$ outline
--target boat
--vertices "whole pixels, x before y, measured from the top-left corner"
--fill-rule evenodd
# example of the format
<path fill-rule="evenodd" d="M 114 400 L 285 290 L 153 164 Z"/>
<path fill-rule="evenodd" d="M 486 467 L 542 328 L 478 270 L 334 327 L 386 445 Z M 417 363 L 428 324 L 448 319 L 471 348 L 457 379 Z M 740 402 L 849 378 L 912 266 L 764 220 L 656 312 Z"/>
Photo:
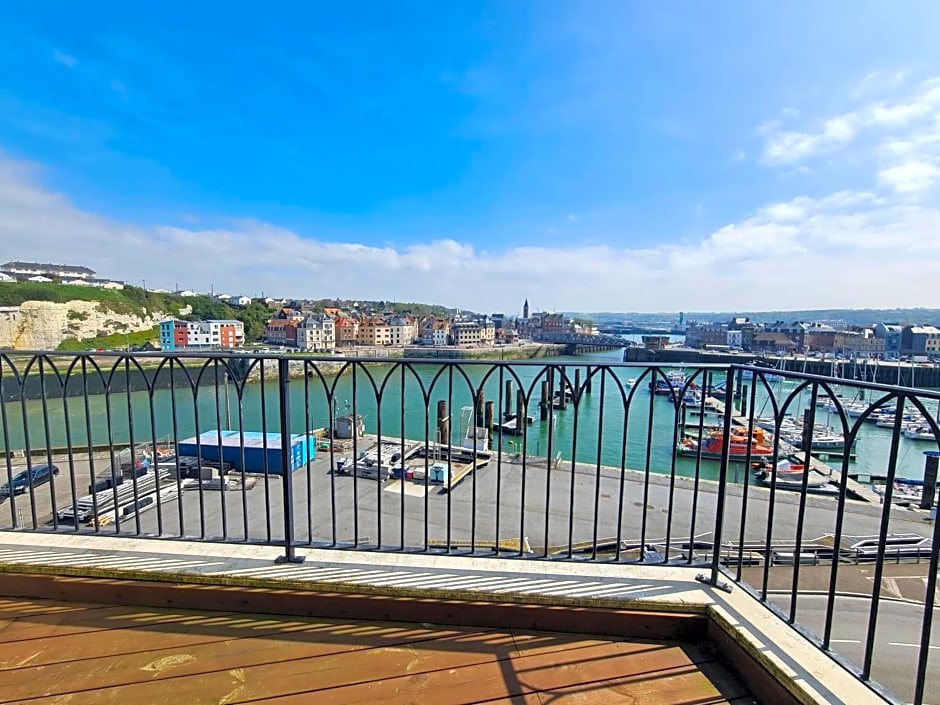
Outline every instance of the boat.
<path fill-rule="evenodd" d="M 837 494 L 839 490 L 836 486 L 830 484 L 830 477 L 816 471 L 811 468 L 807 471 L 805 464 L 787 459 L 777 462 L 775 474 L 764 464 L 760 465 L 755 475 L 757 480 L 766 486 L 784 490 L 803 491 L 804 487 L 807 492 L 818 494 Z"/>
<path fill-rule="evenodd" d="M 910 478 L 896 478 L 893 485 L 891 500 L 892 504 L 907 505 L 920 504 L 923 494 L 924 481 Z M 883 497 L 886 493 L 886 487 L 884 484 L 876 483 L 872 485 L 873 491 Z"/>
<path fill-rule="evenodd" d="M 912 440 L 923 441 L 927 441 L 936 443 L 938 439 L 929 425 L 923 424 L 925 425 L 918 425 L 906 426 L 903 431 L 905 437 Z"/>
<path fill-rule="evenodd" d="M 666 395 L 672 395 L 678 398 L 686 382 L 686 376 L 683 372 L 675 371 L 667 372 L 665 379 L 658 377 L 654 380 L 648 383 L 648 388 L 653 394 Z"/>
<path fill-rule="evenodd" d="M 773 384 L 779 382 L 783 379 L 780 375 L 762 371 L 757 373 L 757 377 L 764 379 L 768 384 Z M 741 371 L 742 380 L 752 380 L 755 375 L 754 371 L 745 369 Z"/>
<path fill-rule="evenodd" d="M 765 443 L 764 432 L 760 429 L 754 429 L 750 437 L 745 433 L 733 432 L 727 442 L 722 431 L 711 432 L 700 440 L 690 436 L 683 438 L 677 445 L 677 454 L 699 456 L 704 458 L 721 459 L 727 446 L 730 461 L 743 462 L 771 457 L 774 449 Z"/>
<path fill-rule="evenodd" d="M 628 388 L 630 388 L 634 387 L 637 381 L 635 378 L 628 378 L 625 383 Z"/>

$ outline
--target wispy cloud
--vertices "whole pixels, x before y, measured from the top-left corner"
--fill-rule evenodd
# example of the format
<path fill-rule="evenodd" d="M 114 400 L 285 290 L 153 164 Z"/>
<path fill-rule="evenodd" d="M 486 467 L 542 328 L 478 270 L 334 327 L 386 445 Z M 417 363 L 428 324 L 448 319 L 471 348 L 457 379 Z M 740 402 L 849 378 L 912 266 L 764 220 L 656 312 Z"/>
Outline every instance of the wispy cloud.
<path fill-rule="evenodd" d="M 53 50 L 53 56 L 54 60 L 62 64 L 68 68 L 74 68 L 78 63 L 78 58 L 58 50 Z"/>
<path fill-rule="evenodd" d="M 775 120 L 762 124 L 758 129 L 758 134 L 764 138 L 763 160 L 770 165 L 783 165 L 797 163 L 819 155 L 838 151 L 856 140 L 859 136 L 868 131 L 884 134 L 896 133 L 900 130 L 917 129 L 940 114 L 940 78 L 933 78 L 919 84 L 906 98 L 891 102 L 884 100 L 870 102 L 853 110 L 819 120 L 807 129 L 798 130 L 785 127 L 783 120 Z M 793 120 L 796 116 L 790 108 L 785 108 L 784 117 Z"/>

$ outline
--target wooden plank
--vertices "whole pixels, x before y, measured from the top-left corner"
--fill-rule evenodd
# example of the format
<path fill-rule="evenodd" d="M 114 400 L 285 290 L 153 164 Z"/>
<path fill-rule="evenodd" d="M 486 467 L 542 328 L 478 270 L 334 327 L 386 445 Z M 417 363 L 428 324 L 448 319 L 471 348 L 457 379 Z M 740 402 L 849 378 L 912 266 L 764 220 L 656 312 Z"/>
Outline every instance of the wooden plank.
<path fill-rule="evenodd" d="M 240 642 L 237 647 L 244 648 L 248 639 L 263 640 L 268 644 L 271 640 L 294 641 L 318 638 L 334 642 L 338 651 L 344 642 L 351 648 L 364 648 L 376 643 L 399 643 L 426 638 L 430 635 L 448 633 L 444 630 L 397 623 L 372 623 L 356 625 L 338 621 L 273 619 L 265 616 L 250 617 L 209 613 L 203 620 L 189 620 L 179 623 L 145 619 L 132 628 L 90 631 L 46 638 L 39 645 L 35 639 L 5 643 L 0 632 L 0 671 L 25 666 L 41 666 L 78 660 L 103 659 L 112 656 L 125 656 L 145 652 L 152 653 L 154 661 L 160 657 L 159 653 L 223 642 Z M 342 642 L 336 637 L 336 633 L 343 634 Z"/>
<path fill-rule="evenodd" d="M 508 629 L 541 630 L 694 642 L 704 639 L 708 620 L 704 614 L 557 606 L 478 600 L 442 599 L 253 587 L 68 577 L 37 574 L 6 574 L 0 582 L 0 593 L 13 589 L 18 593 L 62 600 L 94 598 L 107 603 L 214 610 L 366 620 L 400 621 Z"/>
<path fill-rule="evenodd" d="M 67 612 L 55 613 L 9 620 L 0 633 L 0 642 L 7 643 L 22 641 L 32 641 L 62 636 L 99 632 L 103 630 L 129 629 L 146 625 L 152 628 L 166 628 L 170 625 L 175 629 L 185 629 L 187 625 L 205 621 L 206 616 L 194 611 L 182 610 L 172 613 L 137 607 L 123 607 L 111 606 Z"/>
<path fill-rule="evenodd" d="M 155 665 L 147 661 L 148 654 L 136 654 L 132 660 L 120 663 L 123 678 L 133 677 L 135 682 L 109 687 L 107 678 L 115 679 L 108 667 L 116 662 L 95 663 L 93 671 L 70 668 L 67 672 L 54 666 L 43 671 L 45 683 L 37 683 L 35 678 L 0 681 L 0 702 L 54 702 L 57 697 L 71 695 L 85 703 L 118 703 L 139 702 L 176 704 L 184 693 L 188 702 L 235 702 L 315 692 L 317 703 L 339 689 L 355 685 L 367 691 L 376 684 L 403 678 L 429 682 L 437 676 L 451 681 L 453 676 L 479 664 L 493 664 L 495 673 L 501 673 L 519 643 L 535 637 L 505 633 L 464 632 L 419 643 L 365 649 L 360 651 L 310 656 L 316 645 L 292 644 L 290 649 L 272 651 L 263 655 L 256 652 L 225 653 L 211 647 L 191 658 L 167 656 Z M 656 644 L 617 642 L 574 649 L 581 661 L 590 662 L 595 655 L 608 654 L 613 650 L 622 655 L 640 654 L 660 648 Z M 552 651 L 521 659 L 543 659 L 544 664 L 557 663 L 571 648 L 571 642 Z M 479 673 L 471 676 L 458 690 L 473 692 Z M 256 659 L 274 656 L 270 663 L 257 664 Z M 513 693 L 493 691 L 496 697 L 504 697 Z"/>
<path fill-rule="evenodd" d="M 220 673 L 244 670 L 249 674 L 272 668 L 280 679 L 292 663 L 302 670 L 316 663 L 315 668 L 335 668 L 339 672 L 354 673 L 354 668 L 343 669 L 343 661 L 373 660 L 368 654 L 357 652 L 377 651 L 407 655 L 420 652 L 421 642 L 451 640 L 477 658 L 489 658 L 486 649 L 473 649 L 470 640 L 484 633 L 444 631 L 429 629 L 411 629 L 386 638 L 372 632 L 362 638 L 350 632 L 349 625 L 335 624 L 331 632 L 318 631 L 291 635 L 296 638 L 274 637 L 243 638 L 173 649 L 154 649 L 98 658 L 76 660 L 37 666 L 31 664 L 12 670 L 0 671 L 0 702 L 14 694 L 16 701 L 47 695 L 83 690 L 112 689 L 165 679 L 175 682 L 190 676 L 211 678 Z M 506 646 L 512 646 L 511 636 L 505 636 Z M 86 639 L 93 644 L 95 635 L 86 635 Z"/>
<path fill-rule="evenodd" d="M 299 705 L 306 702 L 328 705 L 383 703 L 402 705 L 419 702 L 425 705 L 460 705 L 481 702 L 524 702 L 533 695 L 559 701 L 622 704 L 694 703 L 698 705 L 726 703 L 726 699 L 679 647 L 647 644 L 642 652 L 629 652 L 621 642 L 581 648 L 574 641 L 568 651 L 527 656 L 457 668 L 448 668 L 446 662 L 438 669 L 327 689 L 313 689 L 263 701 L 280 705 Z M 241 701 L 241 694 L 232 701 Z"/>

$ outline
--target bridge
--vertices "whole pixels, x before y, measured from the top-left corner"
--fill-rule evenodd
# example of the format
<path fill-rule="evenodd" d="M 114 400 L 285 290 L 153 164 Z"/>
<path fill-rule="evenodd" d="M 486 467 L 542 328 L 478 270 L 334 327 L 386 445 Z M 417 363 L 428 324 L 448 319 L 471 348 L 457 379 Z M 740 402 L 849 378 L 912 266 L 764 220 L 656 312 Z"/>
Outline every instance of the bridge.
<path fill-rule="evenodd" d="M 599 349 L 624 348 L 634 344 L 617 336 L 607 335 L 594 335 L 565 332 L 553 332 L 547 333 L 543 332 L 533 336 L 533 340 L 540 342 Z"/>

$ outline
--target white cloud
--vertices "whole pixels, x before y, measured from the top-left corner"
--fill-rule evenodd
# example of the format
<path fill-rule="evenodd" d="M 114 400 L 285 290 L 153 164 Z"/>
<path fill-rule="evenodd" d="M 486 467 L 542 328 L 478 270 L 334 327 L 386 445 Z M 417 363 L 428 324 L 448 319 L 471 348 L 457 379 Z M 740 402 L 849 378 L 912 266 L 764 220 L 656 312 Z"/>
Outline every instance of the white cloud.
<path fill-rule="evenodd" d="M 53 52 L 53 58 L 58 62 L 62 64 L 68 68 L 72 68 L 78 64 L 78 59 L 75 57 L 55 49 Z"/>
<path fill-rule="evenodd" d="M 851 141 L 856 133 L 857 116 L 850 113 L 826 120 L 820 131 L 814 133 L 780 130 L 779 123 L 767 123 L 760 129 L 767 138 L 764 153 L 765 160 L 772 164 L 787 164 L 805 159 L 818 153 L 836 149 Z"/>
<path fill-rule="evenodd" d="M 918 193 L 928 190 L 940 178 L 940 168 L 932 162 L 912 160 L 899 165 L 881 170 L 878 174 L 879 180 L 900 193 Z"/>
<path fill-rule="evenodd" d="M 922 130 L 925 122 L 929 123 L 940 115 L 940 79 L 933 78 L 922 82 L 904 100 L 893 102 L 880 100 L 820 121 L 811 129 L 798 130 L 787 128 L 780 120 L 764 123 L 758 129 L 758 134 L 765 138 L 763 157 L 766 163 L 777 165 L 791 164 L 803 161 L 818 155 L 838 151 L 856 140 L 863 132 L 876 130 L 888 134 L 907 129 Z M 798 116 L 792 108 L 785 108 L 781 113 L 791 121 Z M 885 77 L 880 74 L 871 74 L 863 81 L 863 85 Z M 903 79 L 903 74 L 899 73 L 890 81 L 890 85 L 898 85 Z"/>
<path fill-rule="evenodd" d="M 36 167 L 0 157 L 0 238 L 7 258 L 61 261 L 90 266 L 107 276 L 169 288 L 178 283 L 181 287 L 282 295 L 426 301 L 485 311 L 515 310 L 526 296 L 548 310 L 683 310 L 691 307 L 716 310 L 888 306 L 940 306 L 940 292 L 929 285 L 940 265 L 940 209 L 867 192 L 839 191 L 822 198 L 801 197 L 767 206 L 702 238 L 642 248 L 579 245 L 514 247 L 484 252 L 446 237 L 404 246 L 374 246 L 305 236 L 271 224 L 248 221 L 213 229 L 192 224 L 147 226 L 115 220 L 77 208 L 67 197 L 43 187 Z M 891 287 L 865 286 L 864 282 L 891 282 Z"/>

